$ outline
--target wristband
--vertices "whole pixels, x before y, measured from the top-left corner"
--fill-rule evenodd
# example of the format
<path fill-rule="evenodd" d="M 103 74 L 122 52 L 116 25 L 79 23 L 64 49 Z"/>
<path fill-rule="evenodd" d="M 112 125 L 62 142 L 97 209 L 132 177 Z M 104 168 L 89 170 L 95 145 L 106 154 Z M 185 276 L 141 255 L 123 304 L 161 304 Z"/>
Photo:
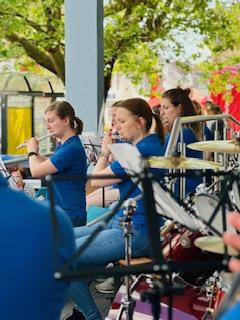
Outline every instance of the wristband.
<path fill-rule="evenodd" d="M 28 158 L 34 155 L 38 156 L 36 155 L 38 155 L 37 152 L 32 151 L 28 153 Z"/>

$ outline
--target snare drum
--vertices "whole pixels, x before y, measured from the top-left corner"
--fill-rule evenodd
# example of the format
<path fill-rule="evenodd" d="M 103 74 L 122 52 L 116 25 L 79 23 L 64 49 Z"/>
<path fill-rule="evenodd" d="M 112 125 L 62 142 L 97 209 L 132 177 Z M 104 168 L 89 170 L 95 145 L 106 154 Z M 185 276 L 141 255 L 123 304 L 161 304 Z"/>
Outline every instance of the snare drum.
<path fill-rule="evenodd" d="M 186 286 L 182 295 L 173 295 L 173 320 L 192 320 L 201 319 L 205 313 L 209 305 L 209 301 L 203 289 L 201 288 L 195 288 L 190 286 Z M 131 290 L 131 295 L 132 299 L 136 301 L 134 309 L 133 318 L 135 320 L 142 320 L 153 319 L 151 307 L 151 304 L 141 301 L 141 293 L 152 288 L 152 278 L 149 276 L 141 275 L 136 278 L 133 284 Z M 121 320 L 126 319 L 126 316 L 121 305 L 121 301 L 123 296 L 125 292 L 125 287 L 126 286 L 122 285 L 116 295 L 113 301 L 108 315 L 106 320 Z M 162 296 L 161 301 L 161 314 L 159 319 L 164 320 L 168 320 L 168 298 Z"/>
<path fill-rule="evenodd" d="M 221 259 L 221 255 L 215 255 L 212 253 L 205 251 L 203 251 L 195 246 L 194 243 L 195 240 L 203 235 L 199 232 L 192 232 L 186 228 L 182 228 L 182 230 L 172 230 L 166 235 L 162 245 L 162 249 L 163 255 L 166 260 L 170 260 L 174 262 L 202 261 L 217 259 Z M 196 286 L 203 285 L 204 281 L 211 275 L 211 271 L 205 271 L 203 272 L 188 272 L 180 275 L 190 284 Z"/>
<path fill-rule="evenodd" d="M 194 207 L 198 216 L 205 221 L 208 222 L 210 218 L 218 204 L 219 200 L 216 196 L 210 195 L 205 193 L 201 193 L 196 196 L 195 201 Z M 222 212 L 222 208 L 220 208 L 217 212 L 211 224 L 218 232 L 222 234 L 223 233 Z M 232 231 L 230 232 L 235 232 L 235 230 L 231 225 L 227 223 L 227 230 Z M 228 211 L 228 209 L 226 206 L 226 211 Z"/>

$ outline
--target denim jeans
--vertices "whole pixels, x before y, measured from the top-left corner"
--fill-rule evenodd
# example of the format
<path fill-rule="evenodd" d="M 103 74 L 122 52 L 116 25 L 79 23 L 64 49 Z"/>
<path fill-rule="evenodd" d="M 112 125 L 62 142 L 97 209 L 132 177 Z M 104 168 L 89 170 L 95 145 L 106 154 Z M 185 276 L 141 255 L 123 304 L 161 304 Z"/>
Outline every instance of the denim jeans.
<path fill-rule="evenodd" d="M 125 250 L 124 238 L 122 229 L 119 227 L 112 227 L 112 220 L 104 230 L 100 232 L 91 244 L 78 259 L 78 265 L 82 267 L 101 266 L 107 265 L 109 263 L 124 258 Z M 91 295 L 87 283 L 82 281 L 80 282 L 73 282 L 70 291 L 70 296 L 75 302 L 79 308 L 84 314 L 87 320 L 97 320 L 102 318 Z M 147 235 L 143 234 L 139 231 L 133 228 L 132 241 L 132 256 L 135 257 L 149 254 L 149 243 Z M 79 247 L 98 226 L 98 224 L 88 227 L 80 227 L 74 229 L 77 247 Z"/>

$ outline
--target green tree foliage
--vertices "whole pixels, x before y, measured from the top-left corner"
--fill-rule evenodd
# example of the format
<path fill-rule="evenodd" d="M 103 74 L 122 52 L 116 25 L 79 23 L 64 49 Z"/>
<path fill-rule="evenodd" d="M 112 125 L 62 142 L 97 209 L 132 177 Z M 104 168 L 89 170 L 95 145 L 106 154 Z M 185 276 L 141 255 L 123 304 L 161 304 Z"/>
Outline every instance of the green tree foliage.
<path fill-rule="evenodd" d="M 232 97 L 231 93 L 232 87 L 236 87 L 239 92 L 240 90 L 240 31 L 240 3 L 238 0 L 234 1 L 228 1 L 223 3 L 220 1 L 216 1 L 216 6 L 210 9 L 210 14 L 208 20 L 208 28 L 202 26 L 204 36 L 204 41 L 208 46 L 212 53 L 212 59 L 209 60 L 202 63 L 199 67 L 203 72 L 207 80 L 208 78 L 209 90 L 215 94 L 223 93 L 225 100 L 231 103 Z M 232 66 L 236 66 L 233 69 Z"/>
<path fill-rule="evenodd" d="M 3 57 L 10 58 L 14 57 L 20 59 L 25 54 L 37 63 L 55 74 L 64 82 L 64 17 L 62 9 L 64 0 L 37 0 L 33 1 L 21 0 L 0 0 L 0 55 Z"/>
<path fill-rule="evenodd" d="M 164 41 L 176 42 L 176 51 L 181 51 L 181 45 L 178 41 L 176 32 L 171 32 L 176 29 L 181 32 L 190 28 L 205 35 L 205 40 L 213 51 L 224 50 L 230 44 L 237 43 L 237 38 L 230 37 L 232 31 L 236 30 L 234 26 L 228 27 L 228 15 L 223 12 L 220 1 L 206 0 L 126 0 L 110 0 L 105 7 L 104 35 L 105 57 L 105 89 L 107 93 L 114 67 L 130 76 L 133 82 L 137 83 L 144 74 L 151 78 L 155 72 L 159 72 L 158 53 L 159 48 L 164 48 Z M 16 57 L 19 61 L 25 54 L 38 64 L 57 75 L 64 82 L 65 71 L 64 66 L 64 0 L 0 0 L 0 57 Z M 232 14 L 232 22 L 240 23 L 236 19 L 234 6 L 239 4 L 229 4 L 229 15 Z M 221 39 L 214 43 L 215 38 Z"/>

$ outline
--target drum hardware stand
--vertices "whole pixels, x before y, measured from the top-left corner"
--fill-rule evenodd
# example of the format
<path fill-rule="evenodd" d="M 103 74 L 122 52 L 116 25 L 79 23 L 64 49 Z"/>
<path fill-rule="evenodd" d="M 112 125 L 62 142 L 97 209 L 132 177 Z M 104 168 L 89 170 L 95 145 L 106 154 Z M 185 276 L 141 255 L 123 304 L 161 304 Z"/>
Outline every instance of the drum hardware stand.
<path fill-rule="evenodd" d="M 153 270 L 156 271 L 160 270 L 161 267 L 165 272 L 162 273 L 162 283 L 155 281 L 153 283 L 153 288 L 142 293 L 140 299 L 151 302 L 152 307 L 153 320 L 158 320 L 161 313 L 161 303 L 160 298 L 163 296 L 171 296 L 177 292 L 178 292 L 179 288 L 173 287 L 172 284 L 169 285 L 166 278 L 166 274 L 167 272 L 171 278 L 168 267 L 165 262 L 162 249 L 162 246 L 159 233 L 159 217 L 156 210 L 156 205 L 153 190 L 153 186 L 152 181 L 154 177 L 150 171 L 147 163 L 145 163 L 142 174 L 140 177 L 142 185 L 143 191 L 144 200 L 146 216 L 148 224 L 148 228 L 149 238 L 151 241 L 151 246 L 153 262 L 154 263 Z M 168 320 L 172 320 L 172 300 L 173 299 L 169 298 L 170 303 L 168 307 Z"/>
<path fill-rule="evenodd" d="M 130 274 L 138 273 L 141 268 L 141 274 L 145 270 L 152 270 L 146 272 L 157 273 L 162 272 L 163 276 L 163 284 L 154 283 L 154 295 L 153 300 L 158 302 L 153 308 L 154 312 L 154 319 L 159 320 L 160 306 L 159 296 L 172 294 L 174 289 L 167 284 L 165 273 L 169 273 L 170 268 L 165 262 L 163 258 L 162 247 L 159 234 L 159 216 L 156 211 L 152 183 L 153 176 L 145 166 L 143 173 L 142 171 L 139 176 L 135 177 L 137 181 L 131 187 L 125 195 L 125 199 L 131 196 L 132 193 L 140 181 L 143 187 L 144 203 L 146 211 L 146 219 L 148 223 L 148 229 L 153 260 L 153 264 L 150 266 L 142 266 L 138 268 L 131 268 L 131 266 L 127 269 Z M 69 270 L 73 265 L 73 264 L 81 254 L 93 240 L 98 233 L 103 230 L 108 222 L 121 207 L 123 202 L 121 199 L 108 217 L 107 217 L 89 237 L 85 243 L 75 252 L 63 266 L 60 266 L 56 264 L 57 270 L 54 275 L 56 279 L 80 279 L 86 276 L 90 270 L 81 269 Z M 67 177 L 59 176 L 54 178 L 54 180 L 79 179 L 77 176 L 69 178 Z M 54 229 L 54 235 L 56 241 L 59 235 L 55 227 Z M 95 268 L 99 270 L 94 270 L 94 276 L 96 276 L 101 268 Z M 48 185 L 51 185 L 53 178 L 50 177 L 48 181 Z M 102 274 L 109 274 L 103 267 L 104 271 Z M 56 245 L 56 250 L 58 254 L 59 245 Z M 54 205 L 51 214 L 54 217 Z M 57 221 L 53 221 L 53 226 L 57 225 Z M 171 312 L 171 306 L 169 306 L 169 312 Z M 95 178 L 99 178 L 96 174 Z M 124 274 L 122 270 L 120 274 Z M 103 179 L 103 176 L 99 177 Z"/>
<path fill-rule="evenodd" d="M 124 215 L 120 220 L 120 226 L 122 226 L 125 240 L 125 262 L 128 267 L 130 264 L 132 254 L 131 249 L 132 222 L 132 216 L 134 213 L 137 207 L 137 201 L 131 198 L 124 202 Z M 135 304 L 135 300 L 132 299 L 131 295 L 131 291 L 132 279 L 130 274 L 129 274 L 124 277 L 124 280 L 126 289 L 125 293 L 121 301 L 122 309 L 119 310 L 119 313 L 116 319 L 117 320 L 121 317 L 122 313 L 122 311 L 125 311 L 126 316 L 126 320 L 131 320 L 133 319 L 133 315 Z"/>
<path fill-rule="evenodd" d="M 230 290 L 229 290 L 223 300 L 218 309 L 213 315 L 213 319 L 215 320 L 219 320 L 226 311 L 230 308 L 236 297 L 236 295 L 239 289 L 240 283 L 240 272 L 237 272 L 235 275 L 233 280 L 231 286 Z"/>
<path fill-rule="evenodd" d="M 205 284 L 206 294 L 206 296 L 209 300 L 209 306 L 206 310 L 206 311 L 203 317 L 203 320 L 211 320 L 213 315 L 214 309 L 214 297 L 219 279 L 219 272 L 217 271 L 215 271 L 212 276 L 208 279 L 207 280 Z"/>

